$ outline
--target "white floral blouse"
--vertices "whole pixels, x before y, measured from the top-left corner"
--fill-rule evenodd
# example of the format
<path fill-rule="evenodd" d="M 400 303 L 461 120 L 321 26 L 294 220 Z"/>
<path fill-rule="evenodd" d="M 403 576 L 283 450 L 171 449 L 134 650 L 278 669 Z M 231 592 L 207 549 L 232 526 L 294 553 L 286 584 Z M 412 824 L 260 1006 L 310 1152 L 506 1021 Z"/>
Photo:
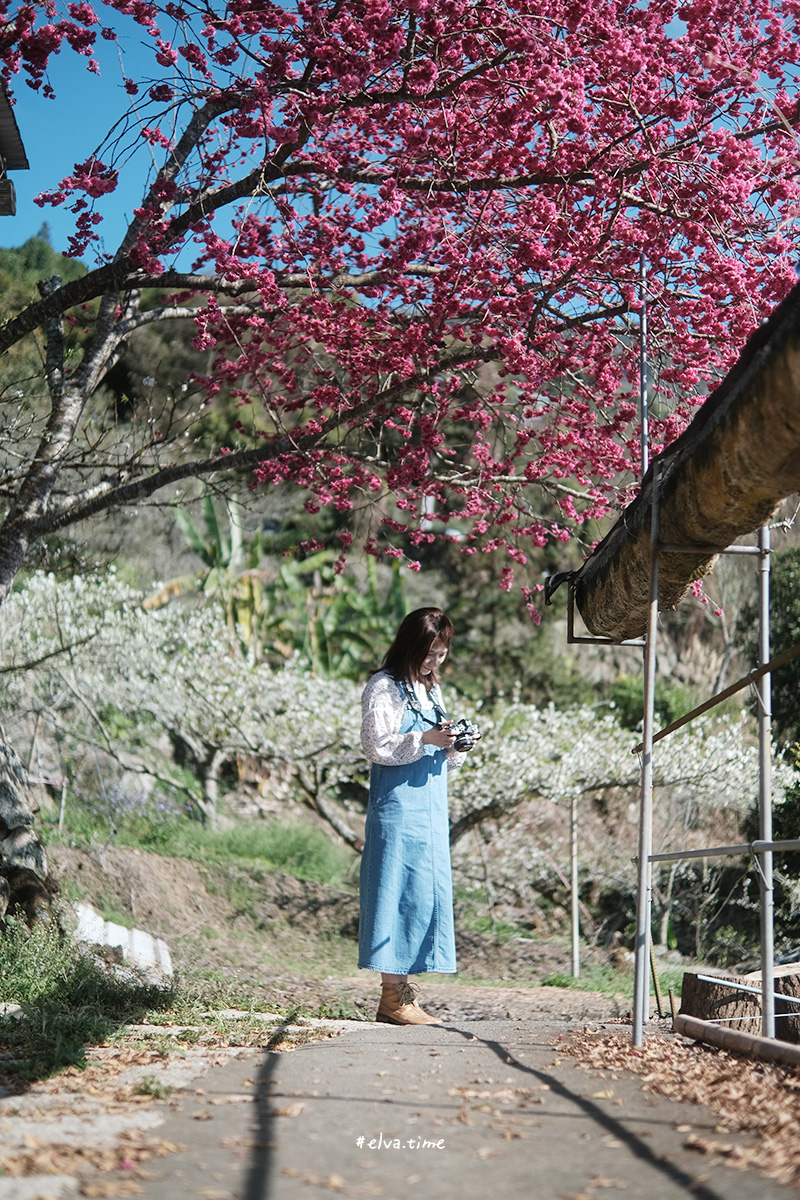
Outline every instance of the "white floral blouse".
<path fill-rule="evenodd" d="M 398 732 L 401 727 L 406 701 L 394 678 L 386 671 L 378 671 L 368 682 L 362 695 L 362 717 L 361 740 L 364 753 L 370 761 L 381 765 L 398 766 L 416 761 L 424 755 L 426 748 L 422 741 L 422 731 L 413 731 L 402 734 Z M 461 766 L 466 755 L 451 750 L 448 754 L 448 769 L 453 770 Z M 440 691 L 436 686 L 429 702 L 425 704 L 419 692 L 414 689 L 420 700 L 423 711 L 428 707 L 432 710 L 432 699 L 444 709 Z"/>

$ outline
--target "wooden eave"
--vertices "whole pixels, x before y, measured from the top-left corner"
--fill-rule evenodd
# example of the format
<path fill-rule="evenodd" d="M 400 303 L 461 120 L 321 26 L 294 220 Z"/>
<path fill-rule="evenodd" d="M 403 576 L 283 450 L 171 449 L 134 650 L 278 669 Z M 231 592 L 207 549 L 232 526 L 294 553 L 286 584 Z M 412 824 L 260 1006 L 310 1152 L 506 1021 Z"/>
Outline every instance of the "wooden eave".
<path fill-rule="evenodd" d="M 675 609 L 693 582 L 712 570 L 717 551 L 761 527 L 785 498 L 800 490 L 800 283 L 751 337 L 731 371 L 704 403 L 686 430 L 651 463 L 638 494 L 572 579 L 577 607 L 590 633 L 617 641 L 641 637 L 646 630 L 649 601 L 652 494 L 654 469 L 659 463 L 660 543 L 697 547 L 693 553 L 661 552 L 659 560 L 659 608 Z"/>
<path fill-rule="evenodd" d="M 4 90 L 0 86 L 0 152 L 6 171 L 29 169 L 29 164 L 11 104 Z"/>

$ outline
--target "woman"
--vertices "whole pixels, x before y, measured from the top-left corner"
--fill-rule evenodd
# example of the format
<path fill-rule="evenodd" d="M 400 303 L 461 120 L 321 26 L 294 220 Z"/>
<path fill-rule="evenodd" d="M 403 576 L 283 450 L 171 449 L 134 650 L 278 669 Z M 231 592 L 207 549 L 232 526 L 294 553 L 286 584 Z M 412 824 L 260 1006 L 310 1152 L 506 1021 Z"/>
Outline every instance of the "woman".
<path fill-rule="evenodd" d="M 402 1025 L 438 1023 L 417 1002 L 407 975 L 427 972 L 452 973 L 456 971 L 447 798 L 447 771 L 462 764 L 464 755 L 452 750 L 456 735 L 442 705 L 438 674 L 455 634 L 451 620 L 438 608 L 428 607 L 416 610 L 404 618 L 379 670 L 367 683 L 362 698 L 362 746 L 372 765 L 365 839 L 360 878 L 359 967 L 382 972 L 382 993 L 376 1020 Z"/>

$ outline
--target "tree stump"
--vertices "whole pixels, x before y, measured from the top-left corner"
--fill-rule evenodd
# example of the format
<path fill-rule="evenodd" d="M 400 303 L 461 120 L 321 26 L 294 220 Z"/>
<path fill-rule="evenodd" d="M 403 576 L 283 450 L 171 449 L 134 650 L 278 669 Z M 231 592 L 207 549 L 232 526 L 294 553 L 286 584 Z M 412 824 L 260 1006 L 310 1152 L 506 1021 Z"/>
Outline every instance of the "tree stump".
<path fill-rule="evenodd" d="M 762 1008 L 760 994 L 734 990 L 733 984 L 741 984 L 749 988 L 759 989 L 761 984 L 761 971 L 739 976 L 710 981 L 700 979 L 697 974 L 689 972 L 684 973 L 680 1013 L 700 1019 L 714 1021 L 740 1031 L 760 1035 Z M 774 967 L 775 991 L 776 1039 L 800 1045 L 800 1005 L 781 999 L 782 996 L 800 998 L 800 968 L 797 963 Z"/>
<path fill-rule="evenodd" d="M 794 997 L 800 1000 L 800 968 L 796 963 L 775 967 L 775 994 L 776 1037 L 781 1040 L 800 1045 L 800 1003 L 794 1004 L 788 1000 L 784 1000 L 780 997 Z M 755 986 L 759 986 L 761 981 L 761 973 L 757 972 L 754 977 L 756 981 Z"/>

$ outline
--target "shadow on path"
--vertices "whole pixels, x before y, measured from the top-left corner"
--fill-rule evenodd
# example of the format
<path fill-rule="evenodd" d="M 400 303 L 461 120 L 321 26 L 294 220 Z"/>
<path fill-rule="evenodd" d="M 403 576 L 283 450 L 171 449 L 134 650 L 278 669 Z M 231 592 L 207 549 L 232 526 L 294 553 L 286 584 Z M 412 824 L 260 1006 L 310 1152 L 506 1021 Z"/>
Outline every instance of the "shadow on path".
<path fill-rule="evenodd" d="M 286 1038 L 291 1017 L 286 1022 L 276 1027 L 263 1049 L 264 1054 L 257 1078 L 254 1082 L 255 1125 L 253 1150 L 242 1194 L 243 1200 L 266 1200 L 270 1194 L 276 1116 L 270 1091 L 273 1083 L 276 1069 L 281 1060 L 279 1054 L 270 1052 L 277 1050 Z"/>
<path fill-rule="evenodd" d="M 676 1200 L 689 1194 L 702 1200 L 766 1200 L 778 1194 L 773 1183 L 751 1172 L 735 1172 L 722 1165 L 694 1161 L 675 1125 L 685 1121 L 701 1127 L 715 1122 L 709 1109 L 643 1094 L 641 1079 L 622 1070 L 614 1089 L 590 1095 L 595 1085 L 576 1060 L 560 1071 L 553 1062 L 559 1028 L 550 1023 L 516 1026 L 510 1021 L 464 1023 L 407 1029 L 367 1024 L 337 1029 L 330 1038 L 299 1047 L 296 1053 L 276 1053 L 294 1037 L 289 1018 L 270 1032 L 261 1053 L 231 1062 L 209 1076 L 203 1101 L 185 1101 L 164 1128 L 166 1138 L 192 1148 L 165 1160 L 143 1190 L 148 1200 L 307 1200 L 310 1185 L 346 1196 L 397 1196 L 421 1183 L 430 1200 L 525 1194 L 540 1187 L 555 1196 L 594 1195 L 597 1188 L 622 1187 L 633 1200 Z M 626 1104 L 623 1112 L 609 1112 L 609 1104 Z"/>
<path fill-rule="evenodd" d="M 659 1156 L 624 1123 L 607 1113 L 589 1098 L 583 1097 L 568 1087 L 555 1076 L 525 1064 L 499 1042 L 481 1037 L 475 1032 L 467 1032 L 454 1026 L 445 1026 L 449 1030 L 468 1040 L 476 1038 L 495 1054 L 501 1062 L 537 1079 L 541 1083 L 547 1085 L 553 1093 L 579 1108 L 583 1114 L 625 1145 L 630 1152 L 652 1169 L 660 1172 L 674 1183 L 701 1200 L 727 1200 L 722 1194 L 706 1186 L 671 1162 Z M 549 1048 L 556 1052 L 558 1048 L 548 1043 Z"/>

